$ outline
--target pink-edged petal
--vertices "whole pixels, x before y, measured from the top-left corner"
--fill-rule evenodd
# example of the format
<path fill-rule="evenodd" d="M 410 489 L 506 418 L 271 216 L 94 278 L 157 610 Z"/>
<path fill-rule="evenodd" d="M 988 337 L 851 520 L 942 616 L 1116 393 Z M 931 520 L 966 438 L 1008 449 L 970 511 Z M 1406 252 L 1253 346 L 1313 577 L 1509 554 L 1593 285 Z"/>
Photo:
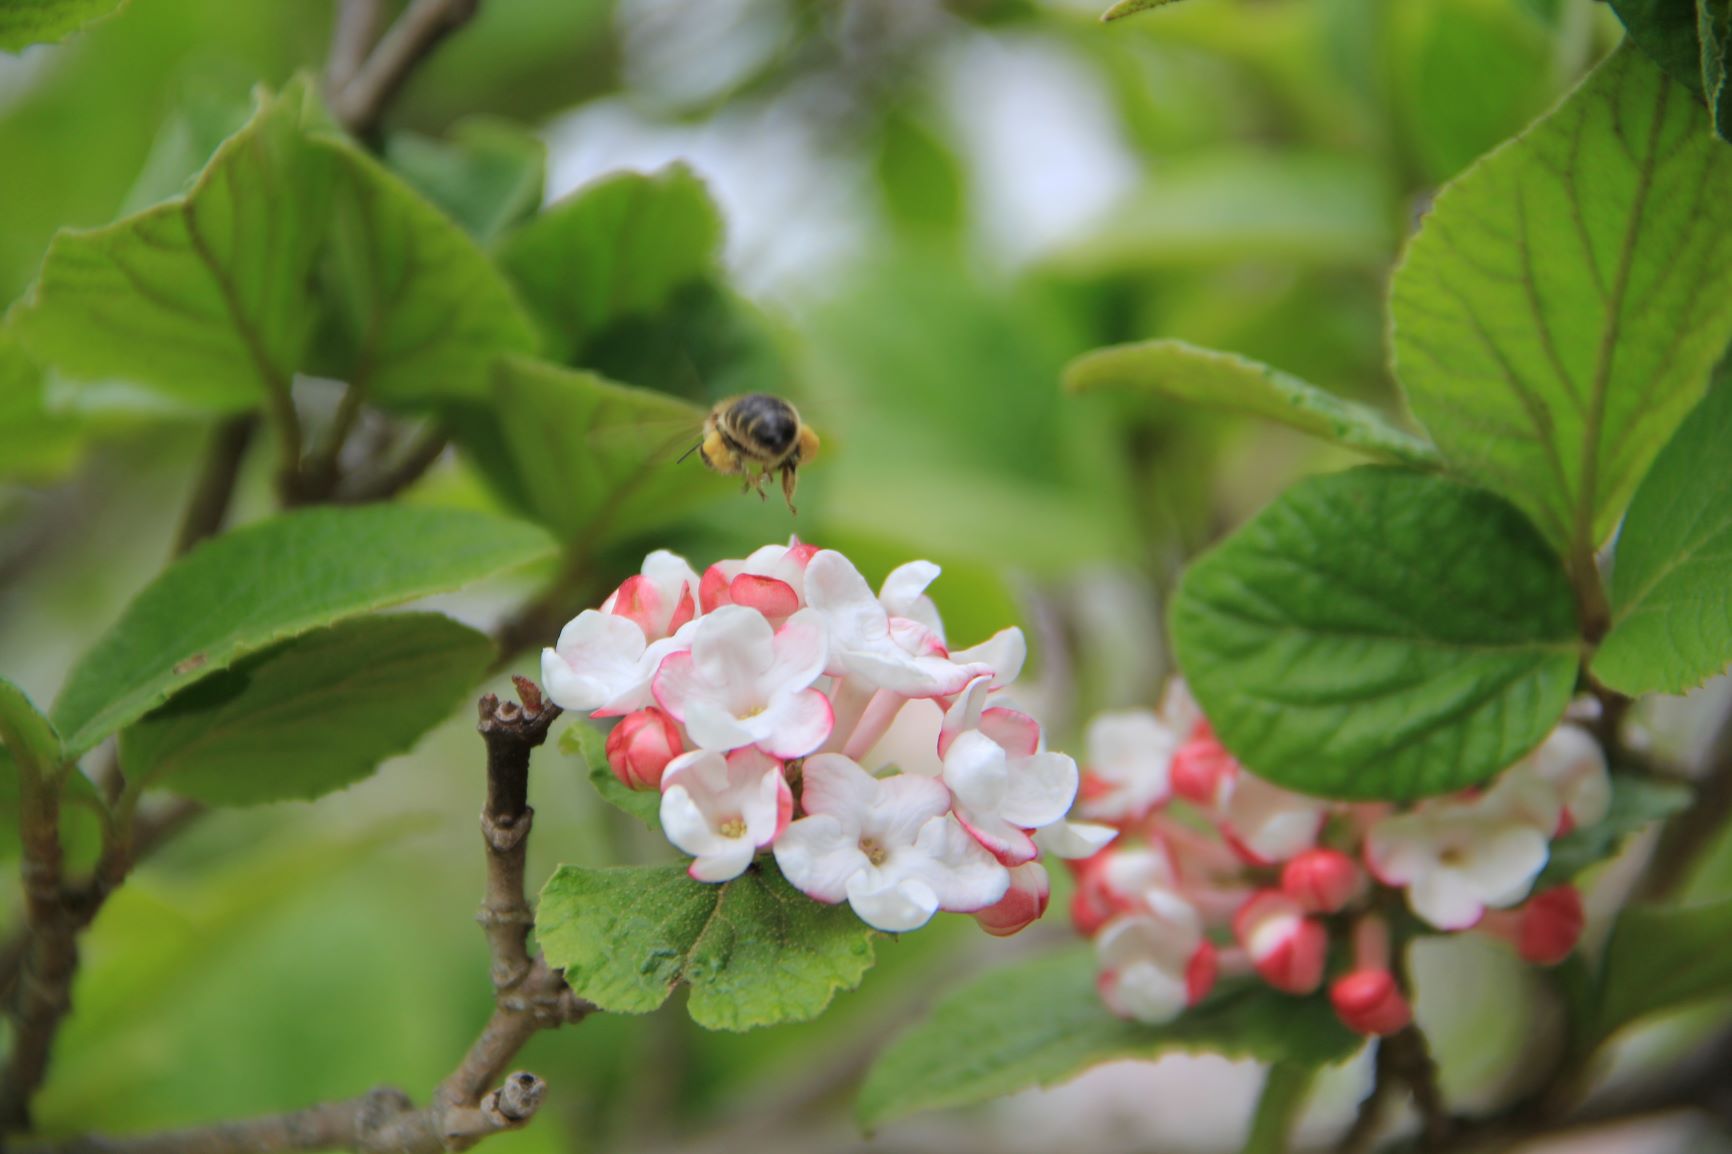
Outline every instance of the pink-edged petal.
<path fill-rule="evenodd" d="M 692 587 L 688 586 L 682 590 L 679 600 L 668 625 L 669 631 L 675 633 L 694 620 L 696 616 L 696 605 Z"/>
<path fill-rule="evenodd" d="M 834 904 L 846 899 L 848 879 L 871 865 L 859 847 L 857 827 L 851 830 L 829 814 L 813 814 L 791 823 L 774 842 L 773 853 L 783 875 L 795 888 L 818 901 Z"/>
<path fill-rule="evenodd" d="M 992 679 L 983 675 L 974 678 L 953 698 L 944 715 L 938 745 L 938 753 L 941 758 L 946 754 L 951 743 L 961 734 L 978 728 L 984 711 L 984 705 Z"/>
<path fill-rule="evenodd" d="M 882 784 L 851 760 L 839 754 L 827 753 L 807 757 L 803 763 L 801 804 L 807 814 L 829 814 L 845 822 L 853 837 L 858 837 L 861 817 L 878 802 Z"/>
<path fill-rule="evenodd" d="M 733 574 L 723 567 L 725 563 L 717 563 L 707 568 L 702 577 L 699 587 L 699 603 L 704 613 L 710 613 L 721 607 L 732 603 L 729 591 Z"/>
<path fill-rule="evenodd" d="M 1000 631 L 979 645 L 961 651 L 953 650 L 950 655 L 952 661 L 961 665 L 984 665 L 993 671 L 988 685 L 993 689 L 1002 688 L 1015 681 L 1021 672 L 1027 658 L 1027 642 L 1021 630 L 1013 626 Z"/>
<path fill-rule="evenodd" d="M 828 635 L 822 616 L 808 608 L 795 613 L 775 632 L 772 643 L 773 661 L 765 673 L 765 680 L 778 686 L 806 687 L 812 685 L 824 672 L 828 656 Z"/>
<path fill-rule="evenodd" d="M 1016 866 L 1032 860 L 1038 856 L 1038 846 L 1026 831 L 989 812 L 979 812 L 959 803 L 954 810 L 954 815 L 967 834 L 998 862 L 1006 866 Z"/>
<path fill-rule="evenodd" d="M 872 815 L 872 831 L 887 844 L 908 844 L 914 841 L 927 822 L 946 813 L 951 808 L 951 793 L 942 782 L 929 778 L 903 774 L 876 782 L 879 790 Z"/>
<path fill-rule="evenodd" d="M 721 705 L 702 697 L 693 697 L 685 700 L 683 723 L 692 742 L 702 750 L 728 751 L 756 743 L 761 735 L 749 724 L 743 723 Z"/>
<path fill-rule="evenodd" d="M 1006 797 L 1010 772 L 1008 759 L 1003 748 L 981 731 L 960 734 L 951 744 L 944 758 L 944 781 L 954 793 L 959 804 L 986 813 L 997 813 Z"/>
<path fill-rule="evenodd" d="M 924 600 L 925 591 L 941 574 L 940 566 L 928 561 L 916 560 L 897 567 L 885 579 L 880 588 L 879 600 L 893 616 L 914 617 L 910 611 Z"/>
<path fill-rule="evenodd" d="M 1088 822 L 1062 820 L 1037 829 L 1033 835 L 1036 844 L 1043 852 L 1066 860 L 1083 860 L 1094 856 L 1117 838 L 1120 832 L 1111 826 Z"/>
<path fill-rule="evenodd" d="M 784 618 L 794 613 L 800 608 L 798 596 L 792 586 L 776 578 L 743 572 L 730 583 L 728 593 L 732 604 L 754 609 L 769 618 Z"/>
<path fill-rule="evenodd" d="M 1060 820 L 1070 809 L 1076 797 L 1079 776 L 1076 764 L 1069 756 L 1054 752 L 1043 752 L 1013 764 L 1000 812 L 1010 823 L 1027 828 L 1044 826 Z"/>
<path fill-rule="evenodd" d="M 913 656 L 948 658 L 948 651 L 941 636 L 926 625 L 909 618 L 893 616 L 889 618 L 889 636 L 896 647 Z"/>
<path fill-rule="evenodd" d="M 714 883 L 724 882 L 739 876 L 749 867 L 755 855 L 755 849 L 748 839 L 728 839 L 714 851 L 696 857 L 688 869 L 688 875 L 699 882 Z"/>
<path fill-rule="evenodd" d="M 926 882 L 938 897 L 941 909 L 967 913 L 986 908 L 1003 898 L 1010 885 L 1010 872 L 982 848 L 952 816 L 932 818 L 921 828 L 906 868 Z"/>
<path fill-rule="evenodd" d="M 698 856 L 718 851 L 730 841 L 716 833 L 698 801 L 684 785 L 674 784 L 661 795 L 660 816 L 663 832 L 674 846 L 687 853 Z"/>
<path fill-rule="evenodd" d="M 720 608 L 698 619 L 692 641 L 692 651 L 698 675 L 709 685 L 721 687 L 749 686 L 765 673 L 774 659 L 774 629 L 760 612 L 740 606 L 729 605 Z"/>
<path fill-rule="evenodd" d="M 1003 707 L 995 707 L 984 711 L 980 717 L 979 730 L 1001 746 L 1013 758 L 1031 757 L 1038 751 L 1041 737 L 1039 724 L 1031 716 Z"/>
<path fill-rule="evenodd" d="M 844 655 L 848 670 L 878 687 L 912 698 L 947 697 L 962 690 L 980 671 L 975 667 L 957 666 L 946 658 L 911 656 L 889 641 L 876 649 L 853 649 Z"/>
<path fill-rule="evenodd" d="M 777 695 L 760 715 L 749 720 L 745 728 L 755 729 L 760 725 L 765 732 L 755 739 L 760 749 L 778 758 L 785 759 L 803 757 L 818 749 L 829 736 L 835 720 L 830 700 L 816 689 L 806 689 L 797 693 Z"/>
<path fill-rule="evenodd" d="M 863 922 L 881 931 L 895 933 L 911 931 L 925 925 L 939 908 L 938 897 L 921 879 L 885 877 L 879 870 L 861 870 L 849 878 L 847 886 L 849 904 Z"/>

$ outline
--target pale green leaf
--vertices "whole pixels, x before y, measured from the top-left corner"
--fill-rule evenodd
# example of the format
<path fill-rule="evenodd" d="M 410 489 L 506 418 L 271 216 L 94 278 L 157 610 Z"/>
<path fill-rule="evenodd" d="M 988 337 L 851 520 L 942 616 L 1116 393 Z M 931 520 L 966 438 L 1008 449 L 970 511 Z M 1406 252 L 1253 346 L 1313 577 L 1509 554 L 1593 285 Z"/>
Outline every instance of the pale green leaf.
<path fill-rule="evenodd" d="M 1107 1010 L 1096 989 L 1096 963 L 1091 947 L 1082 944 L 993 971 L 944 997 L 925 1020 L 905 1032 L 877 1057 L 857 1100 L 856 1114 L 867 1129 L 922 1111 L 973 1104 L 1027 1088 L 1061 1083 L 1102 1062 L 1151 1057 L 1174 1051 L 1203 1052 L 1311 1067 L 1339 1061 L 1351 1055 L 1363 1041 L 1340 1025 L 1325 997 L 1289 997 L 1260 984 L 1243 983 L 1217 989 L 1206 1001 L 1167 1024 L 1156 1026 L 1120 1020 Z"/>
<path fill-rule="evenodd" d="M 384 406 L 424 406 L 438 399 L 479 399 L 487 393 L 492 367 L 501 354 L 533 352 L 537 339 L 531 323 L 501 273 L 460 227 L 359 148 L 335 138 L 320 138 L 312 147 L 332 158 L 335 177 L 330 224 L 329 288 L 343 337 L 342 376 Z"/>
<path fill-rule="evenodd" d="M 1392 425 L 1374 410 L 1332 395 L 1300 379 L 1235 354 L 1205 349 L 1177 340 L 1153 340 L 1098 349 L 1071 362 L 1065 372 L 1065 385 L 1072 390 L 1114 389 L 1158 394 L 1224 411 L 1245 413 L 1269 419 L 1377 458 L 1424 467 L 1437 464 L 1436 451 L 1424 441 Z"/>
<path fill-rule="evenodd" d="M 1111 22 L 1175 2 L 1175 0 L 1119 0 L 1101 15 L 1102 22 Z"/>
<path fill-rule="evenodd" d="M 594 725 L 579 721 L 568 727 L 559 738 L 559 749 L 562 754 L 579 759 L 584 764 L 587 777 L 603 800 L 636 819 L 652 831 L 660 831 L 660 794 L 652 790 L 633 790 L 624 785 L 613 772 L 606 758 L 604 737 Z"/>
<path fill-rule="evenodd" d="M 705 278 L 718 267 L 722 221 L 702 182 L 686 167 L 676 164 L 653 174 L 619 173 L 583 187 L 503 238 L 497 255 L 543 328 L 546 349 L 554 359 L 568 362 L 590 337 L 622 318 L 660 311 L 682 285 Z"/>
<path fill-rule="evenodd" d="M 246 658 L 190 687 L 121 732 L 121 762 L 130 786 L 163 789 L 213 805 L 245 805 L 322 796 L 368 776 L 384 758 L 407 751 L 425 732 L 448 717 L 481 678 L 494 654 L 490 639 L 440 614 L 402 614 L 357 618 L 311 632 Z"/>
<path fill-rule="evenodd" d="M 1612 778 L 1612 799 L 1606 817 L 1594 825 L 1575 829 L 1552 843 L 1547 866 L 1535 884 L 1536 890 L 1568 882 L 1585 870 L 1617 854 L 1626 840 L 1653 822 L 1666 818 L 1689 806 L 1693 793 L 1685 786 L 1627 774 L 1614 774 Z"/>
<path fill-rule="evenodd" d="M 82 443 L 80 423 L 73 418 L 53 412 L 47 405 L 42 374 L 6 330 L 0 330 L 0 478 L 52 479 L 67 470 L 75 461 Z"/>
<path fill-rule="evenodd" d="M 7 679 L 0 677 L 0 745 L 10 752 L 15 762 L 29 768 L 39 776 L 50 777 L 59 773 L 64 761 L 61 741 L 52 724 L 35 706 L 29 696 Z"/>
<path fill-rule="evenodd" d="M 250 122 L 220 148 L 188 194 L 100 229 L 60 232 L 50 247 L 39 279 L 13 317 L 13 328 L 37 360 L 75 379 L 134 381 L 183 406 L 237 411 L 260 405 L 268 391 L 285 397 L 311 325 L 311 299 L 306 288 L 323 234 L 330 188 L 327 154 L 309 148 L 302 133 L 307 97 L 298 84 L 277 97 L 265 97 Z"/>
<path fill-rule="evenodd" d="M 492 480 L 529 516 L 553 530 L 561 540 L 593 551 L 611 540 L 665 525 L 738 485 L 705 469 L 695 456 L 681 462 L 678 458 L 698 441 L 705 411 L 687 402 L 539 361 L 513 358 L 498 365 L 491 416 L 502 442 L 502 455 L 484 454 L 477 459 Z M 468 436 L 459 421 L 458 436 Z"/>
<path fill-rule="evenodd" d="M 1414 413 L 1453 468 L 1516 502 L 1567 556 L 1586 557 L 1611 531 L 1651 461 L 1702 394 L 1711 368 L 1732 335 L 1732 154 L 1710 135 L 1702 107 L 1638 51 L 1624 47 L 1598 68 L 1555 112 L 1468 170 L 1440 194 L 1395 275 L 1392 303 L 1396 368 Z"/>
<path fill-rule="evenodd" d="M 1340 798 L 1407 800 L 1474 786 L 1510 766 L 1539 743 L 1560 717 L 1575 684 L 1579 652 L 1571 591 L 1556 558 L 1522 516 L 1497 497 L 1446 479 L 1387 468 L 1367 467 L 1301 481 L 1187 571 L 1171 609 L 1170 625 L 1177 662 L 1224 745 L 1258 775 L 1301 792 Z"/>
<path fill-rule="evenodd" d="M 1603 1038 L 1645 1016 L 1682 1007 L 1704 999 L 1732 995 L 1732 951 L 1725 948 L 1732 937 L 1732 899 L 1685 906 L 1633 906 L 1625 909 L 1614 924 L 1606 949 L 1597 1022 L 1598 1037 Z"/>
<path fill-rule="evenodd" d="M 678 983 L 690 986 L 689 1014 L 702 1027 L 735 1031 L 814 1018 L 828 1006 L 836 992 L 855 988 L 874 962 L 873 933 L 846 905 L 826 906 L 790 887 L 767 858 L 730 883 L 708 884 L 692 880 L 681 866 L 590 869 L 562 865 L 542 891 L 535 930 L 549 964 L 562 968 L 573 991 L 607 1011 L 644 1014 L 660 1007 Z"/>
<path fill-rule="evenodd" d="M 0 4 L 0 51 L 15 52 L 33 44 L 58 41 L 118 12 L 129 0 L 3 0 Z"/>
<path fill-rule="evenodd" d="M 1611 581 L 1612 627 L 1593 660 L 1592 671 L 1602 683 L 1627 694 L 1687 692 L 1732 666 L 1732 456 L 1732 367 L 1722 369 L 1713 388 L 1662 451 L 1634 496 L 1617 541 Z"/>
<path fill-rule="evenodd" d="M 137 720 L 177 691 L 232 664 L 236 659 L 294 636 L 379 607 L 445 591 L 550 555 L 553 546 L 544 533 L 531 526 L 467 510 L 382 505 L 356 508 L 324 508 L 291 513 L 211 539 L 171 566 L 136 597 L 117 621 L 75 665 L 51 714 L 73 754 L 82 753 L 111 733 Z"/>
<path fill-rule="evenodd" d="M 1242 1154 L 1285 1154 L 1289 1150 L 1292 1133 L 1305 1106 L 1316 1078 L 1316 1068 L 1287 1062 L 1277 1062 L 1268 1068 Z"/>
<path fill-rule="evenodd" d="M 540 207 L 545 179 L 546 149 L 542 141 L 525 128 L 508 121 L 477 117 L 455 123 L 442 140 L 404 132 L 386 138 L 384 161 L 397 174 L 441 208 L 479 242 L 489 242 L 507 228 L 530 216 Z"/>

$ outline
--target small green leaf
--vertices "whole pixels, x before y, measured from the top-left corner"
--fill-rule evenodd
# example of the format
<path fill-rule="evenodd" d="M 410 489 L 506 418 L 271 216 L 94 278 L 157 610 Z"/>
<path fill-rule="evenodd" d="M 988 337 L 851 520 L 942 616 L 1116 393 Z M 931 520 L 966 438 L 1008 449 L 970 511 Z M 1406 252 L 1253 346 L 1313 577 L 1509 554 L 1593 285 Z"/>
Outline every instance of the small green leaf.
<path fill-rule="evenodd" d="M 705 410 L 662 394 L 609 382 L 592 374 L 514 357 L 497 366 L 492 420 L 501 440 L 498 452 L 477 454 L 478 464 L 506 497 L 565 541 L 593 551 L 614 540 L 673 522 L 703 503 L 732 490 L 735 484 L 713 474 L 694 458 L 680 463 L 680 455 L 697 442 Z M 458 436 L 468 436 L 485 426 L 459 421 Z"/>
<path fill-rule="evenodd" d="M 1031 1087 L 1057 1085 L 1102 1062 L 1130 1058 L 1151 1058 L 1177 1049 L 1310 1067 L 1339 1061 L 1353 1054 L 1363 1040 L 1340 1025 L 1325 997 L 1295 998 L 1249 982 L 1219 989 L 1209 999 L 1166 1025 L 1154 1026 L 1119 1020 L 1106 1009 L 1096 990 L 1096 963 L 1090 946 L 1078 945 L 994 971 L 944 997 L 926 1019 L 905 1032 L 879 1055 L 868 1074 L 855 1108 L 860 1124 L 869 1129 L 921 1111 L 972 1104 Z"/>
<path fill-rule="evenodd" d="M 580 721 L 568 727 L 559 738 L 560 753 L 583 760 L 589 780 L 603 800 L 636 819 L 653 831 L 660 831 L 660 794 L 654 791 L 633 790 L 625 786 L 612 771 L 605 754 L 605 738 L 595 726 Z"/>
<path fill-rule="evenodd" d="M 51 714 L 74 755 L 86 751 L 109 734 L 136 721 L 175 692 L 231 665 L 236 659 L 302 633 L 380 607 L 444 591 L 548 556 L 554 549 L 544 533 L 530 526 L 471 511 L 406 506 L 306 509 L 213 538 L 173 565 L 140 593 L 113 626 L 75 665 Z"/>
<path fill-rule="evenodd" d="M 653 174 L 621 173 L 587 185 L 504 237 L 497 255 L 541 325 L 550 357 L 567 363 L 591 336 L 623 317 L 657 313 L 683 284 L 706 277 L 718 267 L 722 221 L 702 182 L 686 167 L 676 164 Z"/>
<path fill-rule="evenodd" d="M 1188 570 L 1171 609 L 1170 624 L 1177 661 L 1222 742 L 1254 772 L 1293 790 L 1338 798 L 1404 800 L 1462 789 L 1492 777 L 1535 747 L 1557 723 L 1575 684 L 1579 652 L 1571 590 L 1555 557 L 1519 512 L 1491 494 L 1442 478 L 1377 466 L 1303 480 Z"/>
<path fill-rule="evenodd" d="M 1604 1038 L 1639 1018 L 1713 997 L 1732 995 L 1732 952 L 1725 945 L 1732 937 L 1732 898 L 1713 902 L 1683 906 L 1635 906 L 1624 909 L 1614 925 L 1607 945 L 1600 990 L 1598 1038 Z"/>
<path fill-rule="evenodd" d="M 1634 497 L 1617 541 L 1611 583 L 1612 627 L 1593 660 L 1592 671 L 1601 682 L 1628 695 L 1687 692 L 1724 671 L 1732 661 L 1732 481 L 1727 452 L 1732 443 L 1732 363 L 1721 368 L 1713 388 L 1661 452 Z"/>
<path fill-rule="evenodd" d="M 1627 774 L 1615 774 L 1612 778 L 1612 799 L 1606 818 L 1592 826 L 1575 829 L 1552 844 L 1548 864 L 1535 884 L 1536 890 L 1568 882 L 1587 869 L 1615 855 L 1627 839 L 1653 822 L 1664 819 L 1688 806 L 1693 796 L 1691 790 L 1685 786 Z"/>
<path fill-rule="evenodd" d="M 542 202 L 547 150 L 541 140 L 526 129 L 508 121 L 477 117 L 455 123 L 442 140 L 405 132 L 387 137 L 384 153 L 385 164 L 443 210 L 479 242 L 486 243 L 535 212 Z"/>
<path fill-rule="evenodd" d="M 337 355 L 340 374 L 385 406 L 414 407 L 442 398 L 480 399 L 486 395 L 494 362 L 502 354 L 532 352 L 538 342 L 531 321 L 494 265 L 458 225 L 365 153 L 342 139 L 319 138 L 311 147 L 330 158 L 336 175 L 330 218 L 329 296 L 335 300 L 343 348 Z"/>
<path fill-rule="evenodd" d="M 1164 6 L 1177 0 L 1119 0 L 1103 13 L 1101 17 L 1102 22 L 1111 22 L 1131 16 L 1141 12 Z"/>
<path fill-rule="evenodd" d="M 720 884 L 697 883 L 679 866 L 590 869 L 562 865 L 542 891 L 535 930 L 549 963 L 563 969 L 572 990 L 605 1010 L 638 1014 L 657 1010 L 680 982 L 690 986 L 689 1014 L 705 1028 L 741 1031 L 759 1026 L 809 1020 L 824 1011 L 837 991 L 855 988 L 874 962 L 873 933 L 845 905 L 825 906 L 790 887 L 767 858 L 733 881 Z"/>
<path fill-rule="evenodd" d="M 446 718 L 481 678 L 494 653 L 489 638 L 440 615 L 418 613 L 357 618 L 314 631 L 244 659 L 186 689 L 121 733 L 121 759 L 129 785 L 160 788 L 213 805 L 245 805 L 322 796 L 364 778 L 385 758 L 409 750 L 425 732 Z"/>
<path fill-rule="evenodd" d="M 129 0 L 5 0 L 0 6 L 0 51 L 17 52 L 30 45 L 62 40 L 92 24 L 110 17 L 119 11 Z"/>
<path fill-rule="evenodd" d="M 264 97 L 250 122 L 219 149 L 189 193 L 101 229 L 60 232 L 51 245 L 38 281 L 13 316 L 13 329 L 37 360 L 77 379 L 134 381 L 183 406 L 237 411 L 260 405 L 268 391 L 286 397 L 311 321 L 311 298 L 306 288 L 323 235 L 331 177 L 325 157 L 308 148 L 302 131 L 308 96 L 298 84 L 276 97 Z"/>
<path fill-rule="evenodd" d="M 1711 136 L 1703 109 L 1637 50 L 1625 47 L 1600 66 L 1555 112 L 1466 171 L 1440 194 L 1395 275 L 1391 301 L 1396 369 L 1414 414 L 1454 469 L 1516 502 L 1568 558 L 1588 557 L 1613 528 L 1650 463 L 1703 393 L 1710 370 L 1732 336 L 1732 154 Z"/>
<path fill-rule="evenodd" d="M 1162 394 L 1190 403 L 1230 412 L 1242 412 L 1269 419 L 1377 458 L 1429 468 L 1439 463 L 1436 452 L 1428 443 L 1391 425 L 1376 411 L 1335 396 L 1297 378 L 1235 354 L 1204 349 L 1176 340 L 1153 340 L 1098 349 L 1071 362 L 1065 372 L 1065 387 L 1074 390 L 1115 389 Z"/>
<path fill-rule="evenodd" d="M 40 777 L 50 777 L 59 773 L 65 760 L 61 741 L 52 724 L 34 705 L 26 693 L 4 678 L 0 678 L 0 744 L 11 753 L 15 762 L 29 768 Z"/>
<path fill-rule="evenodd" d="M 1305 1106 L 1316 1078 L 1316 1068 L 1278 1061 L 1268 1069 L 1242 1154 L 1287 1154 L 1292 1133 Z"/>

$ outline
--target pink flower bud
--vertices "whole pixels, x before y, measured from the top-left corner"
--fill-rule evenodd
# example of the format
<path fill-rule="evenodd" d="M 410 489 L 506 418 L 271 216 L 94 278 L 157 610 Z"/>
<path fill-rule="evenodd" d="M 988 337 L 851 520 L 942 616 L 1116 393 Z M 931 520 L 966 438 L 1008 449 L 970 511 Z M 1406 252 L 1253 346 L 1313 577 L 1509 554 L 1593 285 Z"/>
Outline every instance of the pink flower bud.
<path fill-rule="evenodd" d="M 1284 892 L 1310 913 L 1337 913 L 1356 896 L 1362 887 L 1363 875 L 1353 859 L 1338 850 L 1314 849 L 1302 852 L 1287 863 L 1282 872 L 1281 885 Z"/>
<path fill-rule="evenodd" d="M 1207 995 L 1214 985 L 1219 971 L 1217 948 L 1205 938 L 1199 945 L 1187 964 L 1185 974 L 1188 1005 L 1195 1006 Z"/>
<path fill-rule="evenodd" d="M 1179 748 L 1173 756 L 1170 771 L 1170 785 L 1174 794 L 1198 805 L 1211 808 L 1219 804 L 1224 789 L 1238 772 L 1238 764 L 1215 737 L 1205 722 L 1199 725 L 1193 737 Z"/>
<path fill-rule="evenodd" d="M 1027 862 L 1010 870 L 1010 888 L 999 902 L 974 914 L 982 929 L 993 936 L 1004 937 L 1017 933 L 1042 916 L 1047 908 L 1050 895 L 1049 879 L 1045 870 L 1038 862 Z"/>
<path fill-rule="evenodd" d="M 1339 979 L 1331 986 L 1330 997 L 1338 1017 L 1349 1029 L 1364 1035 L 1388 1036 L 1405 1028 L 1412 1020 L 1411 1008 L 1388 970 L 1358 970 Z"/>
<path fill-rule="evenodd" d="M 659 708 L 648 707 L 625 716 L 618 722 L 607 738 L 605 749 L 610 768 L 623 784 L 633 790 L 658 790 L 667 764 L 684 751 L 679 729 Z"/>
<path fill-rule="evenodd" d="M 1234 917 L 1234 933 L 1260 976 L 1273 987 L 1287 993 L 1302 995 L 1315 991 L 1321 983 L 1328 952 L 1328 935 L 1322 924 L 1308 917 L 1299 903 L 1279 890 L 1264 890 L 1253 896 Z"/>
<path fill-rule="evenodd" d="M 732 604 L 746 606 L 757 610 L 773 621 L 778 621 L 791 615 L 800 608 L 798 596 L 792 586 L 785 582 L 772 577 L 743 573 L 733 578 L 727 588 L 727 597 Z"/>
<path fill-rule="evenodd" d="M 1574 949 L 1582 933 L 1584 916 L 1581 898 L 1578 890 L 1572 885 L 1564 885 L 1547 890 L 1534 897 L 1520 910 L 1516 944 L 1522 958 L 1536 965 L 1549 966 L 1562 962 Z"/>

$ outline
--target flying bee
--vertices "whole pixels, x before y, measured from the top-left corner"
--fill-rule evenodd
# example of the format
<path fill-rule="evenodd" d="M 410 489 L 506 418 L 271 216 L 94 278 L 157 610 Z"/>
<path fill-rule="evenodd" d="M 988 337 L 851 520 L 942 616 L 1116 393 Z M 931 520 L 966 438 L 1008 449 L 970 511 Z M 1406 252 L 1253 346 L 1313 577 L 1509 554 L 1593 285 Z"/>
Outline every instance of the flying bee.
<path fill-rule="evenodd" d="M 799 467 L 815 458 L 820 443 L 817 434 L 802 422 L 794 406 L 782 398 L 765 394 L 750 394 L 723 399 L 714 406 L 705 419 L 702 439 L 693 448 L 707 467 L 720 474 L 743 476 L 742 491 L 754 490 L 763 498 L 763 485 L 772 473 L 780 472 L 781 484 L 790 512 L 796 512 L 793 502 Z"/>

